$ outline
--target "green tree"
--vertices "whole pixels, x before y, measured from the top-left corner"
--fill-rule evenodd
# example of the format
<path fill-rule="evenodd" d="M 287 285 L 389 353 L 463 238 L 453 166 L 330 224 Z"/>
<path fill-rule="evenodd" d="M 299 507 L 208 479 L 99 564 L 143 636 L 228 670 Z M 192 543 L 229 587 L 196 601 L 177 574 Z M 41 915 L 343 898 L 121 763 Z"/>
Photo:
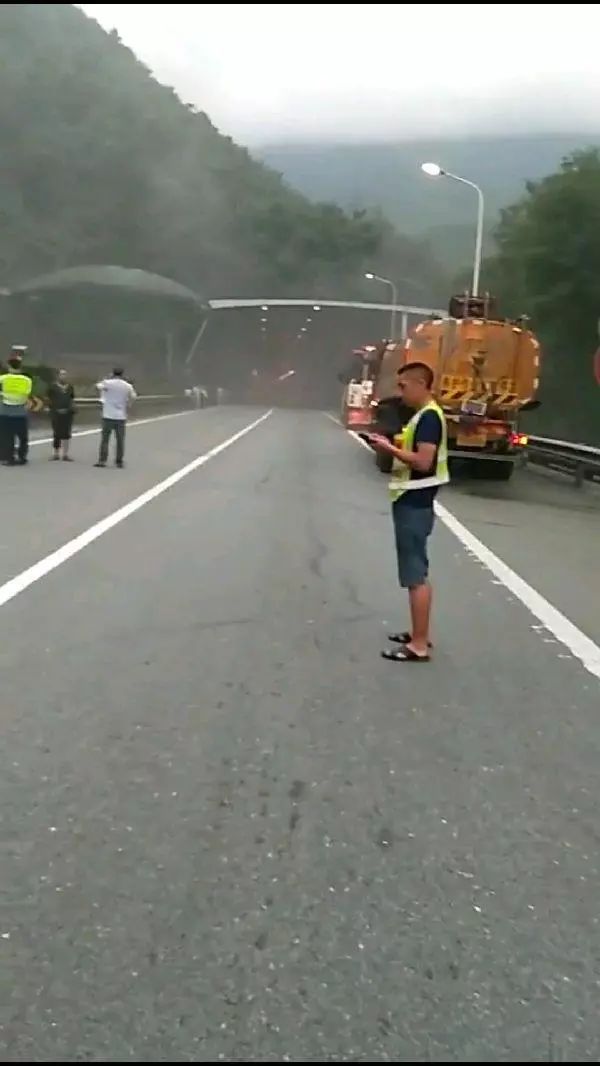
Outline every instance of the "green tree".
<path fill-rule="evenodd" d="M 593 383 L 592 356 L 598 345 L 598 323 L 600 315 L 600 154 L 596 148 L 576 152 L 564 160 L 558 172 L 527 186 L 526 197 L 503 212 L 496 236 L 499 253 L 485 264 L 484 285 L 498 295 L 503 310 L 509 314 L 528 313 L 545 349 L 541 396 L 543 404 L 538 423 L 551 431 L 597 439 L 600 432 L 600 393 Z"/>
<path fill-rule="evenodd" d="M 0 136 L 3 164 L 0 176 L 0 289 L 58 268 L 99 263 L 138 267 L 179 280 L 204 297 L 241 294 L 249 297 L 299 295 L 360 296 L 364 269 L 384 269 L 392 276 L 418 277 L 424 287 L 438 271 L 426 245 L 397 238 L 386 219 L 360 211 L 346 211 L 331 203 L 313 203 L 286 185 L 281 176 L 217 131 L 206 115 L 181 101 L 172 89 L 159 84 L 114 33 L 107 33 L 73 4 L 9 4 L 0 6 Z M 49 301 L 28 317 L 38 322 L 39 341 L 56 349 L 99 342 L 99 332 L 106 336 L 105 326 L 81 311 L 61 311 Z M 123 343 L 146 347 L 148 334 L 134 309 Z M 10 325 L 24 341 L 31 339 L 27 319 Z M 112 325 L 122 318 L 115 310 Z"/>
<path fill-rule="evenodd" d="M 381 222 L 360 210 L 348 215 L 336 205 L 324 203 L 313 204 L 303 201 L 292 212 L 286 204 L 275 203 L 257 211 L 251 221 L 249 239 L 264 262 L 270 264 L 271 280 L 276 283 L 278 279 L 287 285 L 310 284 L 329 275 L 358 275 L 360 266 L 367 257 L 376 255 L 383 237 Z"/>

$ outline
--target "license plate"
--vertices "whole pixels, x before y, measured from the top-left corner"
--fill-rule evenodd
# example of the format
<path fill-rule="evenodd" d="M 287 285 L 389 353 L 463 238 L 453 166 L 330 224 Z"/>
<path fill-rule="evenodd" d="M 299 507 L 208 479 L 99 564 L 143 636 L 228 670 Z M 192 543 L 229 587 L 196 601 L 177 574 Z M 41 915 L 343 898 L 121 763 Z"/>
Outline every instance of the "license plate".
<path fill-rule="evenodd" d="M 461 405 L 461 411 L 466 414 L 476 415 L 481 417 L 485 416 L 487 409 L 487 403 L 483 401 L 473 400 L 464 400 Z"/>
<path fill-rule="evenodd" d="M 476 428 L 471 432 L 467 433 L 463 432 L 457 435 L 457 447 L 484 447 L 487 442 L 487 434 L 485 429 Z"/>

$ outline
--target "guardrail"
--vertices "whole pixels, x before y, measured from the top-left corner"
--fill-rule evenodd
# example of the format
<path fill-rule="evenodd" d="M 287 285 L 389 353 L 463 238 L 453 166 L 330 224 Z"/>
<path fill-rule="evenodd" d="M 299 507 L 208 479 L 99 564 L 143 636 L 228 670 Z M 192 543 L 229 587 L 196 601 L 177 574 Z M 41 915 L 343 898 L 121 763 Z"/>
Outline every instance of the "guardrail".
<path fill-rule="evenodd" d="M 191 406 L 191 402 L 190 398 L 184 395 L 172 394 L 158 394 L 156 395 L 143 395 L 137 397 L 135 403 L 154 401 L 160 401 L 167 402 L 176 400 L 183 404 L 187 404 Z M 82 405 L 99 405 L 101 401 L 100 397 L 77 397 L 75 401 L 76 406 Z"/>
<path fill-rule="evenodd" d="M 585 481 L 600 482 L 600 448 L 564 441 L 530 435 L 525 455 L 525 462 L 546 467 L 561 473 L 573 476 L 577 486 L 581 486 Z"/>
<path fill-rule="evenodd" d="M 182 394 L 159 394 L 138 396 L 130 412 L 132 421 L 147 414 L 176 412 L 196 409 L 198 405 L 193 397 Z M 76 397 L 75 404 L 75 416 L 77 421 L 87 424 L 99 418 L 100 397 Z M 35 408 L 31 413 L 36 421 L 46 422 L 50 416 L 46 407 L 40 409 Z"/>

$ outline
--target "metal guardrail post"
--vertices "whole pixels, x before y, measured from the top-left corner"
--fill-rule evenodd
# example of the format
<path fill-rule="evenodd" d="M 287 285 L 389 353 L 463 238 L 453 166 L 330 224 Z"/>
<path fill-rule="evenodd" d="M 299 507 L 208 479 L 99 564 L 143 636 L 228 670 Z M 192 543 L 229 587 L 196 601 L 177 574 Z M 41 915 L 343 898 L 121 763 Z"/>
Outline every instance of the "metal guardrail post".
<path fill-rule="evenodd" d="M 180 394 L 139 395 L 131 411 L 132 420 L 149 414 L 200 409 L 195 407 L 193 399 L 182 393 Z M 99 397 L 75 397 L 75 414 L 87 422 L 100 417 L 101 401 Z M 45 420 L 49 418 L 49 412 L 44 403 L 40 400 L 34 407 L 33 403 L 30 413 L 35 419 Z"/>
<path fill-rule="evenodd" d="M 586 482 L 600 482 L 600 448 L 549 438 L 530 436 L 526 454 L 526 461 L 534 465 L 544 466 L 557 472 L 573 476 L 575 480 L 576 487 L 581 487 Z"/>

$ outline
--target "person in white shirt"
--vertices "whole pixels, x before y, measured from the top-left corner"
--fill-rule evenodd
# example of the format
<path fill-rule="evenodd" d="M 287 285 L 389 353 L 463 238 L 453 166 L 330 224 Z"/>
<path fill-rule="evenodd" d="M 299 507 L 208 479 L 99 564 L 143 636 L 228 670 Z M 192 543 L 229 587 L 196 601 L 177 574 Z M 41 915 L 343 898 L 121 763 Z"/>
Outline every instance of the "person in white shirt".
<path fill-rule="evenodd" d="M 105 467 L 108 459 L 110 437 L 114 431 L 116 438 L 116 468 L 123 468 L 124 461 L 125 431 L 129 408 L 136 398 L 136 393 L 132 385 L 123 378 L 123 368 L 114 368 L 112 376 L 97 383 L 102 406 L 102 422 L 99 457 L 96 467 Z"/>

